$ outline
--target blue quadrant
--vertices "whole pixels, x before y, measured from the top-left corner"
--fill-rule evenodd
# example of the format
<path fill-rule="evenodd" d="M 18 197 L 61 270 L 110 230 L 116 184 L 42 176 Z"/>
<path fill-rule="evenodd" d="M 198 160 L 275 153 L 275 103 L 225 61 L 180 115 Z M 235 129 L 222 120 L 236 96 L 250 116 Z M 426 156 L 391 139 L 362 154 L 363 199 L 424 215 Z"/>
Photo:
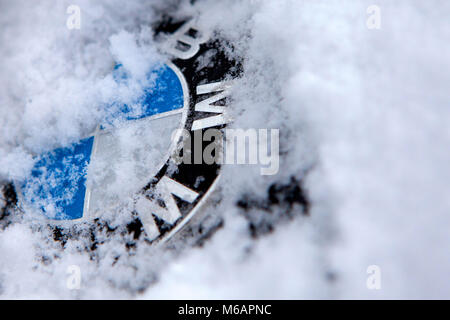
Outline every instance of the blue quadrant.
<path fill-rule="evenodd" d="M 86 182 L 88 170 L 91 159 L 92 148 L 94 143 L 94 137 L 89 137 L 69 146 L 57 149 L 39 156 L 32 170 L 31 176 L 22 186 L 23 197 L 26 202 L 42 210 L 46 217 L 57 220 L 72 220 L 82 218 L 83 214 L 86 190 Z M 141 107 L 138 113 L 125 105 L 111 105 L 108 109 L 117 111 L 109 113 L 101 127 L 107 126 L 118 120 L 122 122 L 132 121 L 178 109 L 183 108 L 184 102 L 182 85 L 176 73 L 169 66 L 165 66 L 160 69 L 149 74 L 149 76 L 156 77 L 155 86 L 144 91 L 142 96 L 138 99 L 137 104 Z M 119 65 L 115 68 L 114 75 L 117 82 L 127 81 L 127 77 Z"/>
<path fill-rule="evenodd" d="M 30 197 L 28 201 L 36 205 L 45 213 L 47 217 L 57 220 L 78 219 L 83 216 L 83 211 L 86 188 L 85 184 L 87 169 L 91 155 L 94 137 L 90 137 L 68 147 L 60 148 L 40 156 L 32 171 L 32 177 L 24 183 L 23 190 L 26 198 Z"/>
<path fill-rule="evenodd" d="M 139 110 L 134 109 L 127 105 L 122 105 L 118 106 L 114 105 L 110 106 L 112 113 L 107 115 L 105 121 L 104 125 L 110 125 L 117 120 L 136 120 L 182 108 L 184 107 L 183 89 L 176 73 L 169 66 L 165 66 L 160 69 L 149 74 L 149 77 L 156 76 L 155 86 L 144 90 L 144 94 L 135 102 Z M 128 78 L 121 65 L 116 65 L 114 73 L 115 81 L 127 83 Z"/>

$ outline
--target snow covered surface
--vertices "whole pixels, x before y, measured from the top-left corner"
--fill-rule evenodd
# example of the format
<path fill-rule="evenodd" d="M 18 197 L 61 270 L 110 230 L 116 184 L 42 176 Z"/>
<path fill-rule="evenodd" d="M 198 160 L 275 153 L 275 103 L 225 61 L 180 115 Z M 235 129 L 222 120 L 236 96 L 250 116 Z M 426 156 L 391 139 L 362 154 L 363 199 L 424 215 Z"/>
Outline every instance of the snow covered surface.
<path fill-rule="evenodd" d="M 244 57 L 244 74 L 233 91 L 232 109 L 236 119 L 232 126 L 238 128 L 280 128 L 281 171 L 275 176 L 260 176 L 258 167 L 226 166 L 220 184 L 220 204 L 208 207 L 210 214 L 224 216 L 224 226 L 202 246 L 164 252 L 139 242 L 131 255 L 124 245 L 124 239 L 99 230 L 95 237 L 104 241 L 95 254 L 85 249 L 88 228 L 81 226 L 78 231 L 82 236 L 67 240 L 64 251 L 59 242 L 53 241 L 51 231 L 30 211 L 14 219 L 0 231 L 0 298 L 11 298 L 398 298 L 450 298 L 450 199 L 448 195 L 450 176 L 450 104 L 450 48 L 449 1 L 375 0 L 381 11 L 381 29 L 367 29 L 367 9 L 375 1 L 291 0 L 213 1 L 202 0 L 193 5 L 183 0 L 174 14 L 200 16 L 200 26 L 217 32 L 236 43 L 233 54 Z M 175 8 L 179 1 L 43 1 L 37 2 L 0 0 L 0 180 L 19 180 L 27 175 L 32 165 L 32 155 L 73 142 L 91 133 L 104 114 L 102 106 L 111 101 L 130 102 L 146 84 L 142 72 L 168 59 L 158 54 L 150 36 L 150 24 L 159 17 L 160 12 Z M 293 176 L 300 180 L 310 202 L 309 215 L 303 215 L 301 206 L 274 205 L 270 214 L 258 205 L 245 210 L 236 205 L 245 195 L 263 204 L 272 184 L 287 184 Z M 118 60 L 133 76 L 133 82 L 123 88 L 114 82 L 111 71 Z M 249 221 L 260 216 L 272 222 L 274 231 L 251 237 Z M 66 9 L 71 3 L 81 7 L 81 30 L 68 30 Z M 381 272 L 381 290 L 369 290 L 366 285 L 367 267 L 377 265 Z M 79 265 L 82 277 L 81 290 L 69 290 L 67 268 L 71 265 Z M 126 208 L 109 213 L 112 225 L 119 225 L 127 214 Z"/>

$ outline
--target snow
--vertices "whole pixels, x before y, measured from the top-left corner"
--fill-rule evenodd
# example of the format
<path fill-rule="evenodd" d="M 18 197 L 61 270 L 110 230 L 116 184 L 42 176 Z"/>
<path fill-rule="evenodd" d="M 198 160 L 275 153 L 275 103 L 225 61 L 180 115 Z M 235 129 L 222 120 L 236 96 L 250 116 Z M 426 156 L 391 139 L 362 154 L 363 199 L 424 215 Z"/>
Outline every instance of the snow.
<path fill-rule="evenodd" d="M 224 218 L 224 226 L 199 248 L 180 243 L 179 250 L 165 251 L 139 243 L 129 255 L 122 237 L 113 237 L 104 230 L 97 231 L 96 239 L 103 242 L 94 253 L 88 249 L 89 224 L 76 227 L 78 236 L 68 240 L 64 249 L 53 238 L 50 230 L 30 212 L 14 219 L 0 231 L 0 298 L 319 298 L 450 298 L 448 275 L 450 269 L 449 208 L 450 154 L 447 147 L 450 142 L 448 85 L 450 81 L 449 15 L 450 4 L 444 1 L 376 0 L 381 12 L 381 29 L 367 29 L 367 10 L 373 1 L 301 0 L 203 1 L 192 5 L 183 0 L 177 15 L 199 14 L 201 26 L 232 40 L 236 48 L 228 53 L 244 56 L 244 73 L 233 90 L 234 128 L 280 128 L 280 172 L 273 176 L 261 176 L 258 166 L 225 166 L 219 187 L 220 204 L 208 206 L 207 212 Z M 165 57 L 158 54 L 149 35 L 149 24 L 156 20 L 160 11 L 173 6 L 177 1 L 49 1 L 29 5 L 27 1 L 0 2 L 0 181 L 25 178 L 32 165 L 32 156 L 90 135 L 104 115 L 104 104 L 112 101 L 131 102 L 143 86 L 142 71 L 164 62 Z M 270 213 L 257 206 L 245 210 L 236 205 L 244 194 L 262 204 L 267 200 L 269 187 L 275 183 L 288 184 L 292 175 L 301 180 L 310 202 L 309 215 L 304 215 L 302 206 L 273 205 Z M 123 88 L 114 82 L 111 71 L 117 60 L 131 73 L 135 82 Z M 80 5 L 82 15 L 81 30 L 68 30 L 66 8 L 72 4 Z M 381 290 L 370 290 L 366 287 L 367 267 L 377 264 L 381 271 Z M 79 265 L 82 276 L 81 290 L 69 290 L 66 286 L 69 265 Z M 248 227 L 253 218 L 273 223 L 274 231 L 252 237 Z M 105 213 L 112 226 L 119 226 L 130 217 L 126 207 Z"/>

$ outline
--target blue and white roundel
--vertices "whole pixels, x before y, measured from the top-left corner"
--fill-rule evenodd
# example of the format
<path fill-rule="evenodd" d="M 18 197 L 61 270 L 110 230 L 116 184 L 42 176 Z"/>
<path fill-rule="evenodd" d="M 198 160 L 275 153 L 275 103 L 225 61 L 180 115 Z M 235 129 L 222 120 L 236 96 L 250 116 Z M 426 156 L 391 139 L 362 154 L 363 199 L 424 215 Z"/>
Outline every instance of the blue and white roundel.
<path fill-rule="evenodd" d="M 39 208 L 47 218 L 58 220 L 74 220 L 93 216 L 98 211 L 114 205 L 122 194 L 131 194 L 145 185 L 157 172 L 166 159 L 172 143 L 171 138 L 173 131 L 180 127 L 184 117 L 186 90 L 183 77 L 176 67 L 166 65 L 156 72 L 156 86 L 143 94 L 139 102 L 142 107 L 138 113 L 127 105 L 113 106 L 115 111 L 98 127 L 95 134 L 67 147 L 60 148 L 39 156 L 33 168 L 31 176 L 21 187 L 23 205 Z M 110 126 L 119 119 L 120 126 Z M 115 72 L 120 74 L 120 67 Z"/>

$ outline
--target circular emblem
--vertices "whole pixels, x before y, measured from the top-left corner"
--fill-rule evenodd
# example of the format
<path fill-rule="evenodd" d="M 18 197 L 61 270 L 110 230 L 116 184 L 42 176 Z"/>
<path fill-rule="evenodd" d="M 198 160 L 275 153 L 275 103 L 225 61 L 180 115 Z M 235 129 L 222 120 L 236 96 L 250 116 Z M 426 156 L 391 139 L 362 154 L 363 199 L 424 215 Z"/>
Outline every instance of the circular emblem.
<path fill-rule="evenodd" d="M 183 227 L 196 213 L 214 188 L 220 173 L 220 161 L 204 161 L 203 153 L 214 144 L 221 144 L 220 140 L 205 133 L 210 129 L 222 130 L 231 121 L 227 109 L 227 100 L 233 80 L 240 73 L 240 63 L 226 56 L 220 41 L 203 30 L 198 29 L 193 19 L 178 21 L 166 17 L 155 29 L 155 37 L 163 50 L 172 57 L 170 62 L 148 74 L 148 79 L 153 85 L 139 97 L 137 105 L 112 105 L 104 122 L 99 125 L 93 134 L 69 146 L 57 149 L 37 157 L 28 181 L 15 183 L 19 207 L 36 209 L 59 228 L 71 227 L 74 223 L 98 219 L 99 213 L 117 204 L 124 197 L 132 193 L 134 214 L 147 239 L 152 242 L 168 239 Z M 130 80 L 120 64 L 114 69 L 114 78 L 118 83 Z"/>

